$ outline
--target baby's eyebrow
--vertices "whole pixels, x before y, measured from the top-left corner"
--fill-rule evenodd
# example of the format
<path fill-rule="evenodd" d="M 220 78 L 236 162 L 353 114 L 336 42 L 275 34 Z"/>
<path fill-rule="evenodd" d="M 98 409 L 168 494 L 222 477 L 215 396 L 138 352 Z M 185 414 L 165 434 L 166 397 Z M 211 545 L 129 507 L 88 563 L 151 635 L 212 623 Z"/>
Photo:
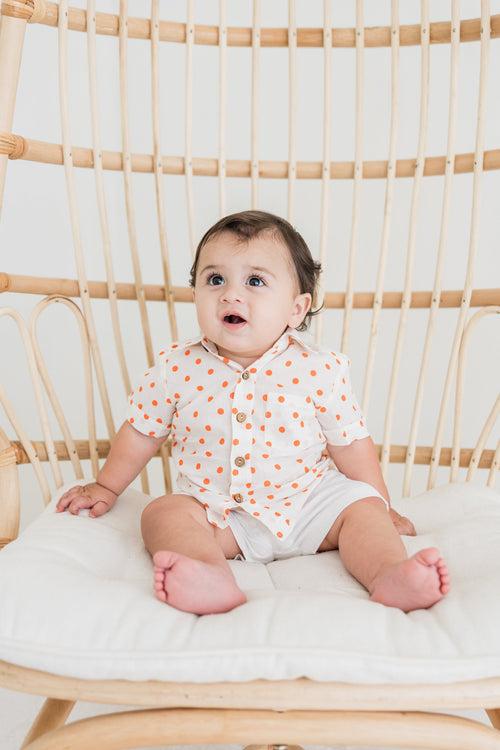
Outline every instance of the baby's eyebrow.
<path fill-rule="evenodd" d="M 253 266 L 246 266 L 247 269 L 251 271 L 258 271 L 266 273 L 276 279 L 276 276 L 269 270 L 263 267 Z M 207 265 L 199 272 L 202 273 L 207 270 L 212 269 L 223 268 L 223 266 Z"/>

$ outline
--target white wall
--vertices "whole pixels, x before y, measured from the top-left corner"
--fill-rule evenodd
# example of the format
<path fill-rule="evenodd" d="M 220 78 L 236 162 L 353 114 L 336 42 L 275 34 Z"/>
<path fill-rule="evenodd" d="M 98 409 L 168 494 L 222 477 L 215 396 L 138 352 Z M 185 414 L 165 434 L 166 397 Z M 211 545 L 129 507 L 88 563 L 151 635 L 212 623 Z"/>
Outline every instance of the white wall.
<path fill-rule="evenodd" d="M 1 271 L 16 274 L 77 278 L 63 168 L 17 160 L 9 164 L 0 233 Z M 61 143 L 56 29 L 33 24 L 27 30 L 13 132 L 42 141 Z M 76 438 L 87 436 L 80 356 L 75 324 L 66 310 L 57 305 L 42 316 L 39 328 L 42 348 Z M 465 447 L 473 447 L 494 398 L 498 380 L 498 321 L 491 317 L 482 321 L 471 343 L 467 365 L 462 434 Z M 288 51 L 284 48 L 261 51 L 259 159 L 288 159 Z M 299 49 L 297 61 L 298 91 L 297 159 L 322 160 L 323 54 L 321 49 Z M 365 72 L 364 159 L 387 159 L 390 110 L 390 49 L 366 49 Z M 218 156 L 218 48 L 197 45 L 194 50 L 193 155 Z M 185 50 L 183 44 L 162 45 L 160 58 L 162 153 L 181 156 L 184 152 Z M 251 48 L 228 49 L 227 158 L 250 158 L 251 85 Z M 331 159 L 354 159 L 355 51 L 351 49 L 333 49 Z M 432 290 L 439 234 L 444 178 L 425 178 L 419 203 L 413 283 L 414 290 Z M 406 330 L 391 443 L 407 444 L 428 314 L 427 310 L 411 310 Z M 386 181 L 374 180 L 363 185 L 362 210 L 355 276 L 355 291 L 374 290 L 381 240 Z M 352 211 L 352 181 L 331 181 L 328 244 L 324 275 L 327 290 L 343 290 L 346 282 Z M 152 153 L 150 78 L 150 45 L 143 40 L 129 41 L 129 106 L 132 152 Z M 474 277 L 474 288 L 499 287 L 499 172 L 486 172 L 482 181 L 478 249 Z M 465 278 L 471 226 L 472 174 L 454 179 L 443 289 L 462 289 Z M 1 379 L 30 437 L 41 438 L 24 356 L 14 324 L 2 320 Z M 118 38 L 100 36 L 97 41 L 100 124 L 103 149 L 120 150 Z M 454 309 L 440 310 L 417 444 L 431 445 L 458 313 Z M 185 177 L 164 176 L 165 211 L 174 285 L 187 286 L 190 262 Z M 417 152 L 420 86 L 420 48 L 407 46 L 400 51 L 400 121 L 397 158 L 414 158 Z M 144 283 L 162 283 L 153 175 L 132 175 Z M 72 144 L 92 146 L 88 83 L 86 35 L 74 31 L 69 37 L 69 73 Z M 461 44 L 456 153 L 472 152 L 475 148 L 480 43 Z M 430 109 L 426 155 L 445 155 L 448 129 L 449 45 L 431 46 Z M 382 314 L 372 397 L 367 417 L 375 441 L 381 443 L 399 311 L 386 309 Z M 93 171 L 76 170 L 80 223 L 89 280 L 105 279 Z M 413 180 L 399 179 L 396 188 L 385 290 L 403 289 Z M 116 281 L 132 281 L 122 174 L 106 171 L 105 181 Z M 93 301 L 116 425 L 123 419 L 125 396 L 116 359 L 107 301 Z M 321 189 L 319 181 L 298 181 L 293 225 L 302 233 L 315 257 L 319 257 Z M 486 150 L 500 147 L 500 41 L 491 42 L 485 142 Z M 119 302 L 129 368 L 133 380 L 143 371 L 146 361 L 136 303 Z M 195 234 L 197 238 L 219 218 L 217 179 L 195 178 Z M 360 399 L 372 312 L 356 311 L 353 318 L 350 347 L 356 390 Z M 259 188 L 259 208 L 287 216 L 287 181 L 262 179 Z M 38 512 L 41 500 L 29 467 L 21 467 L 23 490 L 22 527 Z M 250 207 L 250 179 L 228 179 L 226 213 Z M 155 352 L 171 339 L 164 304 L 149 304 Z M 297 26 L 321 26 L 323 3 L 301 0 L 296 3 Z M 262 3 L 262 27 L 287 26 L 287 2 Z M 390 2 L 366 3 L 365 26 L 390 25 Z M 323 341 L 340 347 L 342 312 L 325 311 Z M 251 26 L 251 2 L 228 3 L 227 25 Z M 176 304 L 182 339 L 198 333 L 193 305 Z M 13 306 L 27 318 L 40 297 L 4 293 L 0 304 Z M 355 3 L 333 3 L 333 26 L 355 25 Z M 196 23 L 218 24 L 218 2 L 196 2 Z M 186 20 L 186 2 L 161 3 L 162 19 Z M 387 480 L 393 498 L 402 492 L 403 465 L 391 465 Z M 419 3 L 401 3 L 400 23 L 419 23 Z M 450 18 L 450 2 L 431 2 L 431 22 Z M 428 468 L 415 466 L 412 494 L 426 490 Z M 462 1 L 461 18 L 480 17 L 480 2 Z M 130 16 L 148 16 L 149 3 L 129 0 Z M 97 10 L 118 13 L 118 2 L 100 0 Z M 163 491 L 158 465 L 152 470 L 154 495 Z M 444 445 L 451 445 L 451 409 L 449 405 Z M 449 469 L 439 469 L 438 483 L 448 481 Z M 491 14 L 500 13 L 500 0 L 491 1 Z M 104 422 L 99 414 L 99 436 L 106 437 Z M 13 435 L 2 413 L 0 425 Z M 64 466 L 66 479 L 72 478 L 68 465 Z M 487 447 L 495 447 L 495 435 Z"/>

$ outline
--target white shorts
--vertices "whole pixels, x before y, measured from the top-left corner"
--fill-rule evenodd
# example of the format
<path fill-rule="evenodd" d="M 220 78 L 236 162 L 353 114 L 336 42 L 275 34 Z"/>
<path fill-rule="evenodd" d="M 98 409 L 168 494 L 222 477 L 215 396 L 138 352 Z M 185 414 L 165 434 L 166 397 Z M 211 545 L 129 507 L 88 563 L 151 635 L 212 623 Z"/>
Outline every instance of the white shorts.
<path fill-rule="evenodd" d="M 241 508 L 233 508 L 228 516 L 228 523 L 243 554 L 239 554 L 233 559 L 265 563 L 275 560 L 315 553 L 340 513 L 353 502 L 364 498 L 376 496 L 382 498 L 389 512 L 389 504 L 376 489 L 367 483 L 350 479 L 336 469 L 332 468 L 326 472 L 320 483 L 313 489 L 299 513 L 298 517 L 288 536 L 283 540 L 278 539 L 269 528 L 256 518 Z"/>

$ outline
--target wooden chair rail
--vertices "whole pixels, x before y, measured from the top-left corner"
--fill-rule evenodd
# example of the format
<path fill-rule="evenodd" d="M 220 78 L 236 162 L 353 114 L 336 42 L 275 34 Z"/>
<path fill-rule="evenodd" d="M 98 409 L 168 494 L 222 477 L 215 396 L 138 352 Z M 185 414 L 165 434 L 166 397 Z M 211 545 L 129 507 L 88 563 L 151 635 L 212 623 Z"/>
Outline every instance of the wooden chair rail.
<path fill-rule="evenodd" d="M 460 748 L 473 747 L 477 750 L 498 750 L 500 743 L 498 731 L 475 720 L 438 713 L 414 711 L 402 712 L 388 711 L 286 711 L 183 708 L 162 709 L 158 708 L 108 714 L 77 721 L 41 736 L 36 741 L 25 746 L 25 750 L 83 750 L 90 747 L 98 747 L 102 750 L 116 750 L 122 747 L 140 747 L 179 744 L 240 744 L 244 747 L 251 741 L 262 749 L 276 743 L 303 747 L 306 743 L 362 746 L 368 742 L 376 747 L 412 745 L 430 750 L 446 750 L 451 747 Z"/>
<path fill-rule="evenodd" d="M 67 279 L 18 275 L 0 272 L 0 292 L 12 292 L 25 294 L 58 295 L 77 298 L 81 296 L 79 285 L 77 279 Z M 137 300 L 137 291 L 135 283 L 117 282 L 110 291 L 106 281 L 88 281 L 86 292 L 90 298 L 107 299 L 109 296 L 124 300 Z M 477 289 L 472 291 L 470 303 L 471 308 L 500 305 L 500 287 L 489 289 Z M 439 297 L 439 308 L 460 308 L 464 292 L 460 290 L 442 290 Z M 433 293 L 429 291 L 413 291 L 408 306 L 417 309 L 429 309 L 433 301 Z M 145 283 L 142 287 L 146 301 L 164 302 L 166 297 L 164 285 Z M 352 307 L 356 309 L 373 309 L 375 301 L 375 294 L 371 292 L 354 292 Z M 387 309 L 400 309 L 403 301 L 403 292 L 382 292 L 381 307 Z M 346 296 L 345 292 L 325 292 L 324 304 L 325 308 L 344 309 Z M 175 302 L 193 303 L 191 287 L 172 286 L 172 295 Z"/>
<path fill-rule="evenodd" d="M 332 710 L 351 709 L 354 705 L 360 710 L 409 710 L 477 708 L 494 708 L 500 705 L 500 677 L 450 683 L 379 684 L 335 682 L 317 682 L 303 677 L 292 680 L 254 680 L 242 683 L 232 682 L 199 683 L 163 681 L 143 681 L 90 679 L 84 680 L 68 676 L 54 674 L 16 665 L 0 660 L 0 685 L 9 690 L 66 700 L 74 700 L 119 705 L 154 707 L 259 708 L 274 710 Z"/>
<path fill-rule="evenodd" d="M 415 450 L 415 458 L 414 463 L 421 465 L 429 465 L 431 460 L 432 446 L 417 446 Z M 392 445 L 390 449 L 390 463 L 406 463 L 407 446 L 401 445 Z M 11 441 L 15 452 L 17 464 L 29 464 L 30 460 L 20 441 Z M 75 448 L 80 459 L 90 459 L 89 440 L 74 440 Z M 491 467 L 495 452 L 491 449 L 482 450 L 478 468 L 486 469 Z M 44 441 L 32 441 L 33 447 L 40 461 L 49 461 Z M 71 460 L 67 448 L 63 441 L 54 441 L 58 460 Z M 106 458 L 110 449 L 110 440 L 97 440 L 97 454 L 100 459 Z M 460 467 L 468 468 L 474 449 L 469 448 L 462 448 L 460 452 Z M 451 466 L 451 448 L 441 448 L 439 466 Z M 170 437 L 165 443 L 167 455 L 171 457 L 171 440 Z M 381 446 L 376 444 L 376 448 L 380 456 Z"/>
<path fill-rule="evenodd" d="M 159 23 L 159 41 L 186 44 L 186 24 L 164 20 Z M 381 47 L 390 47 L 392 31 L 390 26 L 364 28 L 364 46 L 368 48 Z M 260 47 L 288 47 L 289 41 L 288 28 L 261 28 L 260 33 Z M 194 44 L 219 46 L 219 25 L 194 24 Z M 296 46 L 310 48 L 323 47 L 323 28 L 297 28 Z M 118 14 L 95 13 L 96 33 L 111 36 L 119 36 L 119 18 Z M 146 40 L 151 38 L 151 24 L 148 18 L 127 17 L 127 37 Z M 227 27 L 226 40 L 227 46 L 252 47 L 252 28 L 238 27 Z M 356 48 L 356 28 L 332 28 L 331 33 L 332 48 Z M 452 25 L 450 21 L 429 23 L 430 44 L 447 44 L 451 42 Z M 460 25 L 460 42 L 479 41 L 481 34 L 481 18 L 461 20 Z M 400 46 L 415 46 L 421 44 L 421 24 L 407 24 L 399 26 Z M 71 7 L 68 10 L 68 29 L 83 32 L 87 31 L 87 14 L 85 10 Z M 37 17 L 38 22 L 51 27 L 58 27 L 58 4 L 51 2 L 46 2 L 43 17 Z M 492 15 L 490 23 L 491 38 L 498 38 L 500 34 L 500 15 Z M 13 10 L 22 3 L 4 0 L 2 7 L 2 14 L 21 16 Z M 30 19 L 33 4 L 31 0 L 23 17 Z"/>
<path fill-rule="evenodd" d="M 41 163 L 60 165 L 64 163 L 63 146 L 60 144 L 34 140 L 14 133 L 0 132 L 0 154 L 5 154 L 11 159 L 19 159 Z M 288 179 L 290 166 L 287 160 L 258 160 L 256 172 L 258 177 L 264 179 Z M 323 179 L 323 161 L 298 161 L 294 164 L 294 178 L 299 179 Z M 219 176 L 219 159 L 215 157 L 192 157 L 192 176 Z M 388 160 L 362 161 L 361 174 L 362 179 L 386 179 L 388 175 Z M 226 159 L 225 164 L 225 177 L 252 177 L 252 161 L 248 159 Z M 330 161 L 329 179 L 355 179 L 356 165 L 354 161 Z M 72 166 L 84 168 L 95 168 L 93 149 L 78 146 L 71 146 Z M 130 154 L 130 168 L 131 172 L 151 173 L 155 171 L 154 154 Z M 427 156 L 424 161 L 423 176 L 440 176 L 446 173 L 447 156 Z M 184 175 L 186 171 L 184 157 L 161 155 L 162 174 Z M 118 151 L 101 150 L 102 169 L 114 171 L 124 171 L 122 152 Z M 453 170 L 455 174 L 472 173 L 476 165 L 474 152 L 454 155 Z M 417 158 L 406 158 L 395 161 L 395 178 L 414 178 L 418 165 Z M 500 148 L 483 151 L 483 171 L 500 170 Z"/>

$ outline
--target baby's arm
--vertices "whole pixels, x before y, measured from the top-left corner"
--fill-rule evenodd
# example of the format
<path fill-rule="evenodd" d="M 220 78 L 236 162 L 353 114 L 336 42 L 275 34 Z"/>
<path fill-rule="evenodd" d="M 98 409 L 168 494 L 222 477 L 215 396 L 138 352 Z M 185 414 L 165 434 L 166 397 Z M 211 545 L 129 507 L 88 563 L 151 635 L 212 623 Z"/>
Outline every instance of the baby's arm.
<path fill-rule="evenodd" d="M 379 491 L 389 504 L 389 512 L 392 520 L 398 532 L 405 535 L 416 536 L 416 531 L 414 525 L 409 519 L 397 513 L 390 505 L 389 493 L 382 475 L 375 446 L 371 437 L 366 437 L 362 439 L 355 439 L 351 444 L 342 446 L 327 444 L 328 450 L 337 468 L 348 478 L 366 482 Z"/>
<path fill-rule="evenodd" d="M 361 439 L 355 439 L 348 445 L 335 445 L 327 444 L 328 451 L 338 469 L 348 478 L 365 482 L 377 489 L 390 505 L 389 493 L 382 475 L 375 446 L 371 437 L 366 437 Z"/>
<path fill-rule="evenodd" d="M 166 437 L 158 438 L 141 433 L 125 421 L 113 440 L 107 460 L 98 475 L 96 481 L 103 486 L 113 491 L 116 495 L 120 495 L 131 483 L 149 461 L 157 452 Z"/>
<path fill-rule="evenodd" d="M 124 422 L 112 442 L 108 458 L 98 474 L 95 482 L 83 486 L 77 485 L 63 494 L 56 506 L 56 511 L 68 510 L 76 515 L 81 508 L 92 508 L 91 515 L 95 516 L 104 514 L 113 505 L 117 498 L 133 481 L 148 462 L 156 453 L 166 437 L 157 438 L 145 435 L 134 428 L 128 422 Z M 102 505 L 94 509 L 100 502 Z"/>

